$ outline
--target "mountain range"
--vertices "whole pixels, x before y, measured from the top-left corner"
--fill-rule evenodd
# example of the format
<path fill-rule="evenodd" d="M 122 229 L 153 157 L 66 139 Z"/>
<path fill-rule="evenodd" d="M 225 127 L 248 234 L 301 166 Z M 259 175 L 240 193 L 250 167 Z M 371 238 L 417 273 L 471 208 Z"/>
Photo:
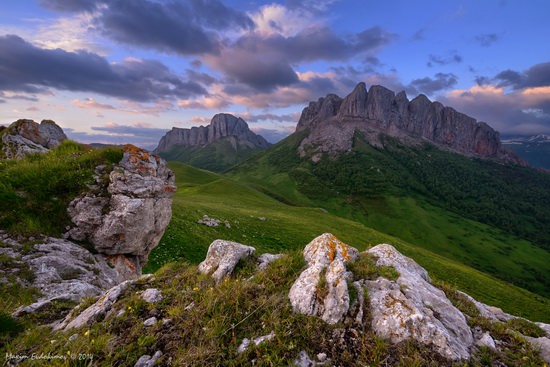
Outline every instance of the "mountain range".
<path fill-rule="evenodd" d="M 526 160 L 530 166 L 550 170 L 550 136 L 543 134 L 536 134 L 538 135 L 526 136 L 508 136 L 503 139 L 503 146 L 513 151 L 517 155 Z"/>
<path fill-rule="evenodd" d="M 214 116 L 209 125 L 189 128 L 174 128 L 163 136 L 154 152 L 167 160 L 176 160 L 201 168 L 217 172 L 223 171 L 243 161 L 271 145 L 263 137 L 252 132 L 245 121 L 230 114 L 219 113 Z"/>

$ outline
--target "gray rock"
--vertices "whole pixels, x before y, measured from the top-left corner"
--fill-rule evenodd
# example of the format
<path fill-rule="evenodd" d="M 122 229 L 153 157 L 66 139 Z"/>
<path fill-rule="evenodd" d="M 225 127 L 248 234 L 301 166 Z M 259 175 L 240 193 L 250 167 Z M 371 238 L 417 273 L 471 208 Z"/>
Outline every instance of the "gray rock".
<path fill-rule="evenodd" d="M 256 250 L 252 247 L 243 245 L 235 242 L 220 240 L 215 240 L 209 247 L 207 255 L 205 260 L 199 264 L 199 272 L 206 274 L 211 274 L 214 279 L 218 282 L 224 277 L 230 274 L 239 261 L 241 259 L 252 255 Z"/>
<path fill-rule="evenodd" d="M 275 332 L 273 330 L 270 334 L 258 337 L 252 340 L 253 343 L 257 346 L 267 341 L 269 341 L 275 338 L 276 336 Z M 242 342 L 239 346 L 237 350 L 238 353 L 241 353 L 248 349 L 249 345 L 250 346 L 251 342 L 248 338 L 244 338 Z"/>
<path fill-rule="evenodd" d="M 490 332 L 486 332 L 485 331 L 479 340 L 477 340 L 475 344 L 480 347 L 488 347 L 494 350 L 496 349 L 495 341 L 494 340 L 489 333 Z"/>
<path fill-rule="evenodd" d="M 21 158 L 29 154 L 42 153 L 48 152 L 49 150 L 58 146 L 61 142 L 67 138 L 62 129 L 51 120 L 44 120 L 39 124 L 31 120 L 26 120 L 22 119 L 12 123 L 8 128 L 3 131 L 2 138 L 2 153 L 7 158 Z"/>
<path fill-rule="evenodd" d="M 156 317 L 151 317 L 147 319 L 143 322 L 144 326 L 149 327 L 155 325 L 157 322 L 158 321 Z"/>
<path fill-rule="evenodd" d="M 70 342 L 72 342 L 78 339 L 78 334 L 74 334 L 70 336 L 68 340 Z"/>
<path fill-rule="evenodd" d="M 155 366 L 162 355 L 162 351 L 157 351 L 152 357 L 148 355 L 144 355 L 140 357 L 134 366 L 135 367 L 151 367 Z"/>
<path fill-rule="evenodd" d="M 141 294 L 141 298 L 146 302 L 149 303 L 153 303 L 161 301 L 163 298 L 162 294 L 158 289 L 154 288 L 149 288 L 151 289 L 147 289 Z"/>
<path fill-rule="evenodd" d="M 333 324 L 339 322 L 347 312 L 349 308 L 349 295 L 346 281 L 347 277 L 345 263 L 354 260 L 358 255 L 358 251 L 340 241 L 330 233 L 326 233 L 312 240 L 303 251 L 304 257 L 309 267 L 303 271 L 290 289 L 289 296 L 294 311 L 308 315 L 319 315 L 326 323 Z M 326 294 L 323 300 L 318 299 L 319 293 Z M 320 290 L 318 286 L 324 286 L 325 290 Z M 324 276 L 325 282 L 321 281 Z"/>
<path fill-rule="evenodd" d="M 67 240 L 52 238 L 46 238 L 43 243 L 35 244 L 32 251 L 28 254 L 20 256 L 22 262 L 26 263 L 35 275 L 32 285 L 40 291 L 41 295 L 33 304 L 19 308 L 14 312 L 14 316 L 20 316 L 42 310 L 50 305 L 53 300 L 69 300 L 77 302 L 86 297 L 98 296 L 104 291 L 119 283 L 122 279 L 119 273 L 115 270 L 110 268 L 100 256 L 93 255 L 87 250 Z M 22 247 L 15 241 L 4 237 L 3 241 L 12 243 L 12 251 L 16 251 Z"/>
<path fill-rule="evenodd" d="M 412 260 L 402 255 L 390 245 L 382 244 L 372 248 L 367 252 L 377 259 L 376 265 L 392 266 L 401 274 L 395 283 L 384 278 L 366 282 L 370 299 L 372 319 L 372 326 L 377 334 L 396 343 L 409 338 L 413 338 L 421 343 L 433 346 L 435 350 L 443 356 L 452 360 L 469 359 L 470 355 L 469 349 L 473 343 L 472 333 L 463 314 L 451 304 L 442 291 L 430 284 L 427 272 Z"/>
<path fill-rule="evenodd" d="M 96 168 L 98 186 L 106 185 L 109 195 L 89 193 L 72 201 L 69 206 L 68 212 L 75 226 L 67 232 L 67 236 L 74 239 L 90 241 L 99 252 L 127 279 L 133 279 L 141 275 L 141 267 L 146 263 L 149 252 L 157 246 L 171 218 L 172 196 L 175 190 L 173 173 L 167 168 L 164 161 L 158 157 L 132 145 L 126 145 L 123 149 L 123 158 L 109 175 L 109 182 L 104 182 L 100 174 L 104 169 Z"/>
<path fill-rule="evenodd" d="M 537 325 L 543 329 L 545 331 L 546 331 L 548 337 L 550 337 L 550 324 L 540 323 L 542 322 L 536 322 L 536 326 Z"/>
<path fill-rule="evenodd" d="M 214 116 L 208 126 L 203 126 L 188 128 L 174 128 L 161 138 L 159 144 L 154 153 L 158 154 L 169 150 L 176 146 L 181 146 L 185 147 L 194 146 L 201 146 L 223 139 L 233 138 L 233 144 L 243 145 L 252 148 L 266 148 L 271 145 L 261 136 L 256 134 L 249 129 L 247 124 L 242 118 L 238 118 L 232 115 L 220 113 Z"/>
<path fill-rule="evenodd" d="M 112 308 L 115 303 L 126 289 L 137 280 L 127 280 L 113 287 L 100 297 L 95 303 L 84 310 L 72 320 L 69 317 L 65 319 L 63 323 L 58 326 L 58 329 L 68 330 L 74 328 L 79 328 L 83 326 L 92 324 L 97 319 L 106 315 Z"/>
<path fill-rule="evenodd" d="M 317 363 L 309 357 L 308 353 L 305 350 L 301 350 L 299 354 L 297 359 L 294 361 L 294 365 L 298 367 L 312 367 L 317 366 Z"/>
<path fill-rule="evenodd" d="M 257 260 L 258 266 L 258 270 L 262 271 L 266 269 L 270 263 L 283 257 L 285 255 L 281 254 L 271 254 L 265 253 L 261 255 L 260 255 Z"/>
<path fill-rule="evenodd" d="M 529 337 L 524 336 L 526 340 L 532 344 L 537 348 L 538 348 L 540 355 L 549 365 L 550 363 L 550 338 L 546 337 L 541 337 L 537 338 Z"/>

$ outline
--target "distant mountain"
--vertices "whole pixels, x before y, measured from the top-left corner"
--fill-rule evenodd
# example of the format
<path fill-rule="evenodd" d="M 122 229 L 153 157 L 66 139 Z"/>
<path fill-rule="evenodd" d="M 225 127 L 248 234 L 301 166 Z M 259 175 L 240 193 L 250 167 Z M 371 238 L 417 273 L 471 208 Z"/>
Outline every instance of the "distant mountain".
<path fill-rule="evenodd" d="M 513 151 L 514 153 L 528 162 L 530 166 L 539 168 L 550 169 L 550 136 L 543 134 L 539 134 L 531 136 L 508 136 L 503 139 L 503 146 Z"/>
<path fill-rule="evenodd" d="M 489 126 L 438 102 L 432 102 L 423 94 L 409 101 L 404 91 L 397 94 L 382 86 L 374 85 L 367 92 L 365 83 L 360 82 L 352 92 L 343 99 L 333 94 L 327 96 L 309 104 L 302 112 L 296 131 L 310 129 L 310 133 L 300 146 L 301 155 L 307 150 L 316 152 L 315 160 L 323 153 L 345 152 L 351 149 L 352 138 L 357 131 L 373 146 L 382 146 L 379 136 L 384 135 L 394 136 L 407 145 L 416 145 L 428 141 L 444 149 L 470 156 L 475 156 L 526 165 L 524 161 L 502 147 L 498 133 Z"/>
<path fill-rule="evenodd" d="M 174 160 L 189 164 L 196 167 L 218 172 L 224 171 L 233 166 L 243 161 L 271 145 L 263 137 L 252 132 L 245 121 L 230 114 L 216 114 L 209 125 L 189 128 L 174 128 L 163 136 L 154 152 L 167 160 Z"/>

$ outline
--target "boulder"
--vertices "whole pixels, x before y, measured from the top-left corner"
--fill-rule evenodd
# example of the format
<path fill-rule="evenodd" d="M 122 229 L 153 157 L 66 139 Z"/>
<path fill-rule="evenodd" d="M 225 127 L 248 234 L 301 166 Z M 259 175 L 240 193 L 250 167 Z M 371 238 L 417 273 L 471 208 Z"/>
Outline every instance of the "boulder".
<path fill-rule="evenodd" d="M 231 274 L 240 259 L 251 256 L 255 252 L 255 248 L 235 242 L 220 240 L 215 240 L 209 247 L 205 260 L 199 264 L 199 272 L 206 274 L 211 274 L 214 279 L 218 282 L 224 277 Z"/>
<path fill-rule="evenodd" d="M 534 337 L 525 337 L 526 340 L 535 346 L 539 351 L 541 357 L 549 364 L 550 364 L 550 338 L 546 337 L 532 338 Z"/>
<path fill-rule="evenodd" d="M 163 298 L 161 291 L 155 288 L 149 288 L 151 289 L 147 289 L 141 294 L 141 298 L 146 302 L 149 303 L 155 303 L 161 301 Z"/>
<path fill-rule="evenodd" d="M 144 355 L 140 357 L 134 366 L 135 367 L 151 367 L 155 366 L 162 355 L 162 351 L 156 351 L 154 355 L 152 356 L 148 355 Z"/>
<path fill-rule="evenodd" d="M 267 269 L 270 263 L 283 257 L 285 255 L 281 254 L 273 254 L 265 253 L 261 255 L 260 255 L 257 260 L 258 268 L 260 271 Z"/>
<path fill-rule="evenodd" d="M 68 212 L 75 226 L 68 231 L 66 237 L 78 240 L 86 240 L 92 243 L 97 251 L 103 255 L 126 279 L 137 278 L 141 273 L 141 267 L 146 263 L 149 252 L 157 246 L 171 218 L 172 195 L 175 191 L 174 176 L 160 157 L 150 154 L 146 151 L 131 145 L 126 145 L 123 149 L 123 158 L 110 173 L 107 183 L 100 166 L 96 172 L 96 182 L 98 187 L 106 187 L 106 191 L 90 192 L 72 201 L 69 206 Z"/>
<path fill-rule="evenodd" d="M 39 124 L 32 120 L 24 119 L 15 121 L 7 129 L 3 129 L 1 137 L 2 143 L 2 155 L 7 158 L 13 158 L 18 159 L 30 154 L 41 153 L 47 152 L 51 149 L 57 147 L 61 142 L 67 138 L 62 129 L 54 122 L 50 120 L 44 120 Z"/>
<path fill-rule="evenodd" d="M 303 251 L 304 258 L 308 265 L 291 287 L 289 294 L 289 298 L 294 311 L 302 314 L 319 316 L 327 323 L 334 324 L 342 320 L 349 308 L 349 294 L 347 284 L 348 275 L 344 264 L 353 260 L 358 256 L 358 250 L 343 243 L 330 233 L 326 233 L 312 240 Z"/>
<path fill-rule="evenodd" d="M 472 333 L 467 324 L 465 316 L 457 309 L 451 303 L 445 296 L 444 292 L 430 284 L 430 280 L 426 271 L 411 259 L 404 256 L 390 245 L 382 244 L 369 249 L 368 253 L 377 259 L 376 266 L 392 266 L 401 274 L 395 283 L 382 277 L 374 281 L 366 281 L 370 302 L 372 318 L 372 326 L 377 334 L 396 343 L 406 339 L 412 338 L 423 344 L 430 345 L 441 355 L 451 360 L 469 359 L 470 355 L 469 349 L 473 343 Z"/>

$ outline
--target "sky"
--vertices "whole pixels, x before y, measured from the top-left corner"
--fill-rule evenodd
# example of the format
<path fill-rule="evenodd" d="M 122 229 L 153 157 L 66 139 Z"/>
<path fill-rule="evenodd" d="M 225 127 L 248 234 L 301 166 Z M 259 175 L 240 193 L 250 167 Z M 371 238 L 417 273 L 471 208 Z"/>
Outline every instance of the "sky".
<path fill-rule="evenodd" d="M 404 90 L 410 100 L 421 93 L 490 125 L 504 135 L 550 134 L 550 0 L 421 1 L 395 0 L 288 0 L 284 1 L 194 0 L 1 0 L 0 5 L 0 123 L 5 125 L 22 118 L 55 120 L 71 139 L 86 143 L 96 142 L 120 144 L 131 143 L 150 149 L 156 147 L 160 138 L 173 127 L 206 126 L 217 112 L 231 113 L 246 120 L 252 130 L 274 143 L 293 132 L 302 110 L 310 102 L 331 93 L 344 97 L 361 81 L 369 85 L 382 85 L 396 92 Z"/>

